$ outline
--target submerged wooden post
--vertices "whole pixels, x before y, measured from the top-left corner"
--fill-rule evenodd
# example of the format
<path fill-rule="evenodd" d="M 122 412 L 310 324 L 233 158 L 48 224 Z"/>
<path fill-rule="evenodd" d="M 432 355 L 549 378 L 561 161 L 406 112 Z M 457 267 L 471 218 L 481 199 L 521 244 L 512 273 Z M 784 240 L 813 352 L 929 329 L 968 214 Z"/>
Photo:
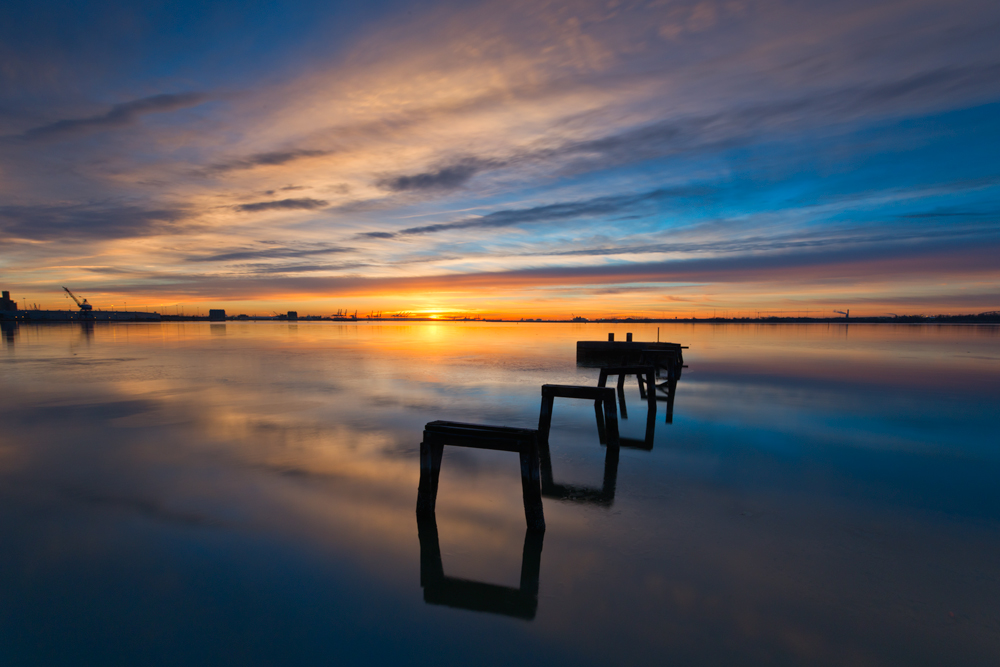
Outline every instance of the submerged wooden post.
<path fill-rule="evenodd" d="M 625 374 L 620 373 L 618 377 L 617 387 L 617 391 L 619 399 L 619 407 L 622 419 L 627 419 L 627 412 L 625 402 L 624 384 L 625 378 Z"/>
<path fill-rule="evenodd" d="M 665 383 L 667 396 L 663 399 L 666 403 L 666 414 L 665 423 L 672 423 L 674 403 L 677 383 L 676 379 L 670 379 Z"/>
<path fill-rule="evenodd" d="M 647 399 L 648 406 L 648 412 L 655 417 L 656 409 L 656 398 L 655 371 L 651 369 L 646 373 L 646 391 L 641 391 L 642 397 Z M 640 378 L 640 389 L 642 389 L 642 382 Z"/>
<path fill-rule="evenodd" d="M 554 404 L 554 395 L 548 394 L 543 390 L 540 410 L 538 430 L 538 437 L 540 442 L 548 442 L 548 437 L 551 425 L 551 421 Z"/>
<path fill-rule="evenodd" d="M 434 514 L 444 445 L 440 443 L 428 442 L 426 438 L 420 445 L 420 476 L 418 488 L 417 515 L 425 518 Z"/>
<path fill-rule="evenodd" d="M 606 427 L 606 442 L 607 446 L 616 448 L 620 446 L 618 423 L 615 406 L 614 393 L 604 398 L 604 408 Z"/>
<path fill-rule="evenodd" d="M 545 525 L 541 493 L 540 463 L 537 442 L 533 446 L 519 451 L 520 459 L 523 504 L 527 525 L 530 531 L 544 532 Z"/>

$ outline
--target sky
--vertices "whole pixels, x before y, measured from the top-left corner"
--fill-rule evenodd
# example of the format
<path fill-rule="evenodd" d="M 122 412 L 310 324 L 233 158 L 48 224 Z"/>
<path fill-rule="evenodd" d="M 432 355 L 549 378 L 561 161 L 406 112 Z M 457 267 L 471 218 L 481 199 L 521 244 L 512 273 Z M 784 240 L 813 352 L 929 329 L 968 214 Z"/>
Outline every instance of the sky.
<path fill-rule="evenodd" d="M 0 22 L 0 285 L 21 303 L 67 309 L 63 284 L 103 308 L 259 313 L 405 312 L 420 315 L 651 317 L 808 313 L 819 317 L 850 308 L 852 315 L 966 313 L 1000 310 L 1000 4 L 994 0 L 818 1 L 546 1 L 192 2 L 54 2 L 13 0 Z"/>

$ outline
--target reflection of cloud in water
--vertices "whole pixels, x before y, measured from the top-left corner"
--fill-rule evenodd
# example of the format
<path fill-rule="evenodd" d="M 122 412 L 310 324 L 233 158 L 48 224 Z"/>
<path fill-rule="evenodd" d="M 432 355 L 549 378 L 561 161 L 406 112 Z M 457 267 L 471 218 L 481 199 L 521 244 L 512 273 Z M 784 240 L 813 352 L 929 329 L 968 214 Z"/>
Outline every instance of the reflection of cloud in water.
<path fill-rule="evenodd" d="M 163 506 L 158 501 L 139 498 L 132 498 L 103 495 L 96 493 L 71 489 L 63 489 L 62 494 L 72 500 L 100 507 L 105 507 L 135 512 L 153 520 L 171 522 L 189 526 L 214 526 L 221 525 L 216 521 L 196 513 L 185 512 L 172 510 Z"/>
<path fill-rule="evenodd" d="M 524 334 L 470 326 L 408 356 L 426 333 L 407 326 L 341 337 L 334 329 L 300 325 L 293 344 L 267 325 L 232 325 L 224 338 L 212 336 L 208 326 L 98 327 L 83 361 L 127 360 L 82 366 L 3 363 L 5 382 L 16 383 L 1 407 L 0 471 L 4 492 L 0 513 L 0 599 L 18 603 L 28 618 L 49 612 L 48 632 L 81 624 L 84 606 L 50 609 L 46 599 L 95 600 L 94 618 L 120 622 L 120 609 L 134 610 L 124 628 L 160 627 L 169 638 L 193 633 L 204 609 L 221 609 L 212 622 L 218 641 L 260 634 L 298 656 L 328 657 L 329 645 L 364 645 L 371 659 L 391 659 L 389 643 L 366 639 L 378 619 L 392 625 L 398 644 L 414 650 L 424 637 L 450 641 L 457 651 L 481 649 L 484 641 L 534 646 L 540 655 L 574 656 L 580 664 L 657 661 L 667 654 L 674 663 L 725 664 L 779 661 L 821 664 L 919 662 L 937 658 L 973 664 L 997 653 L 999 632 L 992 606 L 1000 591 L 996 560 L 998 507 L 990 456 L 969 445 L 964 463 L 922 445 L 919 429 L 898 428 L 914 415 L 933 415 L 959 438 L 978 433 L 996 393 L 959 400 L 890 383 L 908 373 L 825 374 L 806 344 L 716 328 L 678 330 L 692 345 L 673 426 L 658 428 L 653 451 L 621 450 L 613 508 L 546 500 L 546 533 L 536 617 L 530 629 L 422 603 L 413 512 L 418 473 L 416 452 L 424 422 L 439 418 L 534 426 L 542 381 L 596 384 L 596 373 L 577 371 L 567 342 L 579 337 L 571 328 L 540 327 Z M 517 464 L 505 453 L 477 452 L 457 474 L 443 476 L 437 504 L 441 553 L 448 576 L 512 587 L 519 581 L 525 534 Z M 606 455 L 593 434 L 592 407 L 563 405 L 551 438 L 556 478 L 599 488 Z M 18 340 L 14 360 L 59 361 L 78 332 L 36 328 Z M 738 381 L 718 370 L 739 348 L 740 357 L 766 360 L 773 379 Z M 897 346 L 978 345 L 957 332 L 937 343 L 902 334 Z M 117 597 L 63 584 L 72 574 L 104 591 L 127 589 Z M 959 361 L 947 381 L 977 376 L 974 367 Z M 474 360 L 507 355 L 526 372 Z M 502 648 L 481 653 L 484 664 L 511 660 Z M 891 448 L 868 447 L 893 431 L 900 440 Z M 298 630 L 276 622 L 270 608 L 296 619 Z M 448 469 L 458 471 L 462 457 L 446 451 Z M 816 335 L 815 344 L 836 346 L 836 339 Z"/>

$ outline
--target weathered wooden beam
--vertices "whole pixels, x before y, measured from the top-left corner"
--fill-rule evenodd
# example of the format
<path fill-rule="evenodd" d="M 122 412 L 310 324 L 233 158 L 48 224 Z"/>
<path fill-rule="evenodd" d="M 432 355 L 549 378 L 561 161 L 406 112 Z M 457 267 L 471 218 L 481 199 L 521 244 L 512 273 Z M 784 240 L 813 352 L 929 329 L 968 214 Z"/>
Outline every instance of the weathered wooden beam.
<path fill-rule="evenodd" d="M 614 391 L 601 387 L 578 385 L 566 385 L 544 384 L 541 389 L 543 396 L 549 395 L 553 397 L 586 399 L 601 400 L 609 396 L 614 400 Z"/>
<path fill-rule="evenodd" d="M 446 445 L 515 452 L 519 453 L 522 484 L 522 492 L 526 522 L 529 530 L 545 531 L 545 524 L 541 497 L 538 446 L 538 436 L 535 430 L 441 421 L 434 421 L 425 426 L 424 437 L 420 447 L 420 475 L 416 510 L 418 517 L 427 518 L 434 516 L 443 449 Z"/>

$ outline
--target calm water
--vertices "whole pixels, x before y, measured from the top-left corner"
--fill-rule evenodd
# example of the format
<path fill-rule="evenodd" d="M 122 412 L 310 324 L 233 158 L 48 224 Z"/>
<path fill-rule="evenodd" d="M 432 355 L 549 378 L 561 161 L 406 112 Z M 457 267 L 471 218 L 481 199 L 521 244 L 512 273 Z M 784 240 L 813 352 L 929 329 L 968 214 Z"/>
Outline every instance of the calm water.
<path fill-rule="evenodd" d="M 607 470 L 591 404 L 557 399 L 551 441 L 554 482 L 584 489 L 574 499 L 544 499 L 547 529 L 542 542 L 526 540 L 516 454 L 446 448 L 437 505 L 437 541 L 424 530 L 424 568 L 440 567 L 448 577 L 496 585 L 458 584 L 475 605 L 491 606 L 493 592 L 517 603 L 522 617 L 429 604 L 421 587 L 421 548 L 414 514 L 422 424 L 438 419 L 535 427 L 542 383 L 596 384 L 597 371 L 575 366 L 575 340 L 603 340 L 609 331 L 655 341 L 656 325 L 442 324 L 166 323 L 159 325 L 37 326 L 5 331 L 0 374 L 0 665 L 511 664 L 998 664 L 1000 657 L 1000 329 L 991 327 L 661 325 L 660 339 L 689 345 L 670 425 L 660 407 L 652 451 L 622 448 L 616 470 Z M 645 421 L 637 387 L 630 379 L 623 436 L 642 439 Z"/>

